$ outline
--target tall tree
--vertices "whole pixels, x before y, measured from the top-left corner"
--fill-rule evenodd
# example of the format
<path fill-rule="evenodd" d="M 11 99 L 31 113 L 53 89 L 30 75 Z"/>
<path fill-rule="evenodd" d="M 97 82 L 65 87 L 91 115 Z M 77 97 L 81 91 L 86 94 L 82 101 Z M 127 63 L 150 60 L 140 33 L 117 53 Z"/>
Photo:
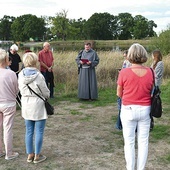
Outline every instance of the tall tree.
<path fill-rule="evenodd" d="M 129 13 L 122 13 L 118 14 L 118 23 L 117 21 L 118 27 L 118 39 L 123 40 L 131 39 L 132 38 L 132 34 L 134 22 L 134 20 L 131 14 Z"/>
<path fill-rule="evenodd" d="M 152 37 L 156 34 L 153 29 L 153 27 L 157 27 L 157 25 L 153 22 L 155 21 L 150 20 L 152 21 L 147 21 L 149 20 L 141 15 L 136 15 L 134 18 L 134 20 L 133 35 L 135 39 L 142 39 L 148 37 Z"/>
<path fill-rule="evenodd" d="M 15 19 L 15 17 L 10 17 L 12 16 L 3 15 L 5 16 L 1 19 L 0 20 L 0 39 L 5 40 L 11 40 L 12 39 L 11 30 L 11 26 L 13 22 Z"/>
<path fill-rule="evenodd" d="M 147 19 L 141 15 L 136 15 L 134 18 L 134 25 L 133 30 L 134 28 L 133 35 L 135 39 L 142 39 L 146 37 L 147 37 L 148 33 L 148 19 Z"/>
<path fill-rule="evenodd" d="M 86 39 L 106 40 L 110 40 L 113 39 L 114 35 L 115 35 L 114 31 L 117 30 L 117 18 L 112 15 L 108 13 L 94 13 L 87 21 L 85 24 L 84 31 L 86 35 Z"/>
<path fill-rule="evenodd" d="M 55 36 L 59 39 L 61 39 L 65 41 L 67 37 L 69 30 L 69 20 L 67 18 L 67 12 L 69 12 L 65 10 L 61 10 L 63 11 L 58 13 L 57 12 L 56 17 L 52 17 L 52 23 L 53 25 L 51 30 L 53 35 L 54 36 Z"/>
<path fill-rule="evenodd" d="M 43 36 L 45 32 L 45 23 L 43 18 L 39 18 L 34 15 L 28 14 L 27 14 L 16 18 L 12 25 L 11 26 L 12 34 L 15 41 L 27 41 L 31 38 L 36 39 L 43 38 Z"/>
<path fill-rule="evenodd" d="M 157 24 L 155 24 L 153 20 L 150 20 L 148 23 L 148 37 L 151 37 L 156 36 L 156 33 L 153 29 L 154 27 L 157 28 Z"/>
<path fill-rule="evenodd" d="M 84 24 L 85 26 L 86 20 L 81 18 L 80 18 L 77 20 L 73 19 L 69 20 L 70 25 L 69 38 L 71 39 L 75 39 L 73 40 L 77 39 L 79 40 L 81 39 L 85 39 L 84 28 Z"/>

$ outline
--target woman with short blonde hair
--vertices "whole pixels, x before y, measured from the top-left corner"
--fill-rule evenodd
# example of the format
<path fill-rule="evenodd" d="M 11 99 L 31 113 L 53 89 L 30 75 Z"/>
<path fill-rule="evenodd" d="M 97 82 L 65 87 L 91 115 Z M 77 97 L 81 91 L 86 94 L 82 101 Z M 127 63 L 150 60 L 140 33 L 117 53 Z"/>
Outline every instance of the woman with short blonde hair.
<path fill-rule="evenodd" d="M 32 52 L 27 52 L 29 53 L 25 53 L 23 56 L 23 61 L 24 67 L 36 67 L 37 65 L 38 60 L 38 56 L 34 53 Z"/>
<path fill-rule="evenodd" d="M 25 120 L 26 131 L 25 135 L 26 151 L 28 155 L 27 160 L 27 162 L 31 162 L 38 163 L 44 161 L 47 157 L 41 154 L 44 132 L 46 121 L 47 117 L 48 119 L 47 113 L 45 107 L 44 101 L 36 95 L 31 91 L 29 90 L 28 86 L 34 91 L 38 94 L 44 98 L 49 98 L 50 92 L 46 84 L 44 76 L 41 73 L 36 67 L 38 62 L 38 57 L 35 53 L 31 52 L 29 52 L 24 54 L 23 59 L 24 67 L 25 67 L 19 74 L 18 80 L 19 84 L 19 88 L 22 96 L 21 100 L 22 106 L 22 116 Z M 34 135 L 35 133 L 35 137 L 34 139 Z"/>

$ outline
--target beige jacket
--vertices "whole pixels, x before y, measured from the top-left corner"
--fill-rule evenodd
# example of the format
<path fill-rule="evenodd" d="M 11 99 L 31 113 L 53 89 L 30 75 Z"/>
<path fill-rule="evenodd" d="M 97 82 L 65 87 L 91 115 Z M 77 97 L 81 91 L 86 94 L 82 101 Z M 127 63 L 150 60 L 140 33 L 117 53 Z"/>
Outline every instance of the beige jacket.
<path fill-rule="evenodd" d="M 22 113 L 22 117 L 27 120 L 39 120 L 46 119 L 48 118 L 43 100 L 41 99 L 28 89 L 27 84 L 37 93 L 45 98 L 49 98 L 50 92 L 47 86 L 44 78 L 42 74 L 35 68 L 31 68 L 27 67 L 29 68 L 24 68 L 19 74 L 18 79 L 19 89 L 21 93 L 21 98 L 22 110 L 21 108 Z"/>

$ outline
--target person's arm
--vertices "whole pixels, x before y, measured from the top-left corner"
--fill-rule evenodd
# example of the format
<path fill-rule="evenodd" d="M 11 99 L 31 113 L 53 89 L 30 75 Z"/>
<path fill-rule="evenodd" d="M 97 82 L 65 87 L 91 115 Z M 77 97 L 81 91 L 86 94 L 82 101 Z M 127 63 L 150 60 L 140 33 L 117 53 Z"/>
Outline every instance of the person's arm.
<path fill-rule="evenodd" d="M 49 67 L 44 63 L 45 62 L 40 61 L 40 65 L 48 70 Z"/>
<path fill-rule="evenodd" d="M 123 89 L 122 86 L 117 85 L 117 96 L 121 98 L 122 98 L 123 93 Z"/>
<path fill-rule="evenodd" d="M 52 52 L 51 53 L 52 59 L 52 63 L 50 67 L 48 67 L 48 71 L 51 72 L 54 65 L 54 58 Z"/>
<path fill-rule="evenodd" d="M 48 70 L 49 68 L 42 60 L 42 55 L 40 51 L 38 55 L 38 59 L 39 61 L 41 66 Z"/>
<path fill-rule="evenodd" d="M 98 65 L 99 63 L 99 58 L 96 52 L 94 50 L 94 52 L 93 56 L 94 54 L 93 58 L 94 57 L 93 61 L 88 61 L 90 62 L 86 64 L 88 64 L 92 66 L 90 67 L 94 67 Z"/>
<path fill-rule="evenodd" d="M 156 67 L 155 70 L 155 84 L 159 86 L 160 86 L 163 75 L 163 71 L 164 67 L 163 66 L 163 62 L 158 62 Z"/>

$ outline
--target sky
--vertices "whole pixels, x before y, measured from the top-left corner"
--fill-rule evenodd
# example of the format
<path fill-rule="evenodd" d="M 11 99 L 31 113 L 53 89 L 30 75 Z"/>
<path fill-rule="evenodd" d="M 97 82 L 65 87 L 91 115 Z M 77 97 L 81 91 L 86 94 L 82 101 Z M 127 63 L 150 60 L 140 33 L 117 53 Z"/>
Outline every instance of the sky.
<path fill-rule="evenodd" d="M 168 25 L 170 25 L 170 0 L 83 0 L 85 1 L 79 0 L 4 0 L 0 5 L 0 18 L 3 18 L 4 15 L 18 17 L 22 15 L 29 14 L 36 15 L 37 17 L 46 16 L 56 16 L 56 14 L 63 11 L 63 10 L 67 11 L 67 18 L 72 19 L 78 19 L 80 18 L 88 20 L 94 13 L 102 13 L 106 12 L 112 15 L 116 16 L 120 13 L 130 13 L 133 17 L 137 15 L 141 15 L 149 20 L 153 20 L 158 27 L 153 29 L 159 34 L 162 31 L 167 29 Z"/>

